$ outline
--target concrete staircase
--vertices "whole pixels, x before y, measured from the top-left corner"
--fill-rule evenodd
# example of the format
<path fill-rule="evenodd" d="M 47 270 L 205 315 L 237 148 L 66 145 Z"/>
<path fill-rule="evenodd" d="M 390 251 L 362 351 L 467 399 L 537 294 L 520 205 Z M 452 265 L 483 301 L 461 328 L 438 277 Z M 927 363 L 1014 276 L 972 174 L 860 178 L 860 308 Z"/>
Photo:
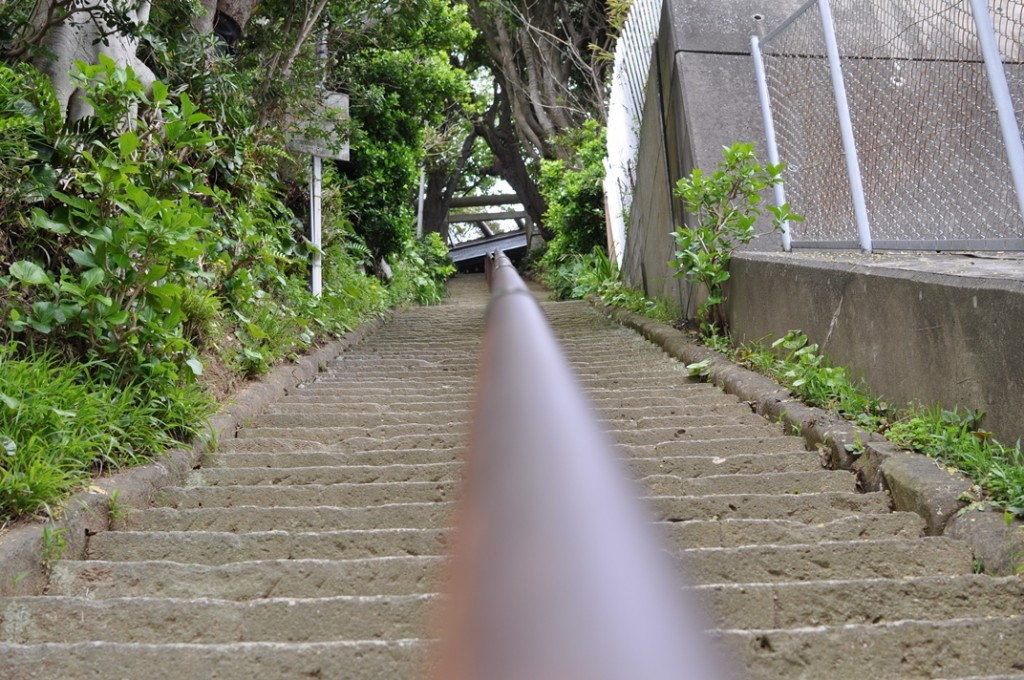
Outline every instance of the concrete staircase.
<path fill-rule="evenodd" d="M 405 311 L 382 331 L 334 361 L 318 381 L 295 391 L 230 440 L 180 488 L 165 489 L 154 508 L 131 513 L 115 530 L 91 537 L 87 561 L 60 561 L 53 569 L 49 596 L 0 599 L 0 678 L 316 678 L 389 679 L 421 677 L 429 649 L 431 611 L 437 603 L 471 409 L 473 378 L 487 297 L 480 277 L 454 280 L 452 298 L 440 307 Z M 645 490 L 659 529 L 691 588 L 710 608 L 716 628 L 710 633 L 750 678 L 1024 678 L 1024 581 L 972 575 L 972 555 L 963 543 L 924 535 L 918 515 L 890 512 L 885 494 L 857 494 L 851 474 L 821 470 L 818 457 L 731 396 L 689 378 L 684 368 L 635 334 L 604 319 L 584 303 L 543 303 L 604 425 L 621 445 L 628 468 Z"/>

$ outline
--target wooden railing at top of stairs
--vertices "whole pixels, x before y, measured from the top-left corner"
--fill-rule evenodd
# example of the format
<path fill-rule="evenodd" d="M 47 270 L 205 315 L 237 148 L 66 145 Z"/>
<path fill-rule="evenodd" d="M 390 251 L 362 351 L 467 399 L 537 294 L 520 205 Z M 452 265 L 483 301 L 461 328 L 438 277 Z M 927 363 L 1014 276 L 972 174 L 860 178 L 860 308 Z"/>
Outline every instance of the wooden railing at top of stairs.
<path fill-rule="evenodd" d="M 677 575 L 656 540 L 651 522 L 593 415 L 540 308 L 506 256 L 500 252 L 488 259 L 487 276 L 492 292 L 478 378 L 475 415 L 464 493 L 457 528 L 436 678 L 450 680 L 712 680 L 725 676 L 707 641 L 696 609 L 684 602 Z"/>

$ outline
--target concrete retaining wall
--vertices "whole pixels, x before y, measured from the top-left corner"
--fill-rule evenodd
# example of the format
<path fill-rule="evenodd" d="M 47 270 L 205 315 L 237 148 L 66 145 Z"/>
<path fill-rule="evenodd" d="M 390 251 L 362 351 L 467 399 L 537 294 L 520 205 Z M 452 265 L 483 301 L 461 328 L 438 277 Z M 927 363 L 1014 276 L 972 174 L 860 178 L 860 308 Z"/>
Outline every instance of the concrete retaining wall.
<path fill-rule="evenodd" d="M 982 424 L 1008 443 L 1024 437 L 1024 285 L 1023 281 L 991 276 L 962 275 L 954 269 L 967 258 L 955 256 L 847 256 L 747 253 L 733 259 L 729 289 L 729 318 L 737 341 L 780 337 L 793 328 L 802 330 L 837 364 L 850 365 L 876 391 L 891 399 L 976 409 L 988 414 Z M 917 265 L 925 261 L 933 271 L 922 271 Z"/>
<path fill-rule="evenodd" d="M 1008 442 L 1024 436 L 1024 420 L 1019 416 L 1024 402 L 1024 285 L 1000 274 L 992 278 L 960 275 L 938 260 L 931 272 L 903 267 L 907 262 L 845 255 L 783 255 L 776 236 L 760 237 L 732 266 L 730 319 L 738 340 L 780 336 L 792 329 L 802 329 L 837 363 L 851 365 L 875 390 L 891 398 L 979 409 L 989 414 L 983 424 Z M 668 300 L 690 316 L 696 309 L 696 294 L 674 277 L 668 264 L 674 253 L 673 229 L 683 220 L 682 206 L 670 196 L 672 186 L 695 167 L 713 168 L 721 157 L 721 148 L 736 141 L 753 141 L 763 150 L 763 138 L 748 39 L 762 25 L 773 26 L 797 9 L 801 0 L 665 0 L 660 34 L 656 43 L 641 136 L 637 191 L 630 217 L 623 270 L 626 281 L 650 295 Z"/>

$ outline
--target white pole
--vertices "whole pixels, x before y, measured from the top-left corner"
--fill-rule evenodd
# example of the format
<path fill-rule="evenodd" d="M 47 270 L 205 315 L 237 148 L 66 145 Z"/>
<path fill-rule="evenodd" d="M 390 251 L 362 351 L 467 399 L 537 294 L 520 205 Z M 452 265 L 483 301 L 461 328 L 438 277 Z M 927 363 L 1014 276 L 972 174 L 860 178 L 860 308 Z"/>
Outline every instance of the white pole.
<path fill-rule="evenodd" d="M 751 43 L 763 122 L 765 128 L 768 158 L 771 165 L 778 165 L 780 162 L 765 68 L 759 39 L 756 35 L 751 37 Z M 789 221 L 785 220 L 782 224 L 782 241 L 784 252 L 792 252 L 792 241 Z M 786 203 L 786 196 L 784 186 L 780 183 L 773 187 L 776 205 L 780 207 Z"/>
<path fill-rule="evenodd" d="M 426 178 L 425 173 L 425 167 L 421 171 L 419 188 L 417 222 L 417 227 L 416 234 L 417 238 L 422 238 L 424 231 L 424 215 L 425 193 Z"/>
<path fill-rule="evenodd" d="M 314 248 L 314 252 L 311 259 L 310 290 L 313 296 L 318 298 L 322 296 L 322 195 L 323 173 L 322 158 L 314 154 L 312 158 L 310 186 L 310 240 Z M 324 96 L 324 88 L 325 68 L 327 57 L 327 22 L 325 17 L 324 26 L 317 43 L 316 54 L 318 62 L 319 76 L 317 87 L 317 96 L 322 100 Z"/>
<path fill-rule="evenodd" d="M 310 289 L 312 294 L 319 298 L 322 294 L 322 183 L 323 177 L 321 156 L 312 155 L 310 221 L 310 239 L 314 248 L 314 252 L 312 256 Z"/>
<path fill-rule="evenodd" d="M 868 216 L 853 128 L 849 107 L 832 13 L 829 0 L 819 0 L 819 6 L 840 126 L 850 185 L 853 204 L 861 248 L 866 253 L 872 252 L 872 243 Z"/>
<path fill-rule="evenodd" d="M 986 0 L 971 0 L 972 8 L 985 65 L 998 113 L 1004 144 L 1006 148 L 1011 173 L 1017 196 L 1021 219 L 1024 220 L 1024 146 L 1010 93 L 1000 52 L 996 42 L 994 29 Z"/>

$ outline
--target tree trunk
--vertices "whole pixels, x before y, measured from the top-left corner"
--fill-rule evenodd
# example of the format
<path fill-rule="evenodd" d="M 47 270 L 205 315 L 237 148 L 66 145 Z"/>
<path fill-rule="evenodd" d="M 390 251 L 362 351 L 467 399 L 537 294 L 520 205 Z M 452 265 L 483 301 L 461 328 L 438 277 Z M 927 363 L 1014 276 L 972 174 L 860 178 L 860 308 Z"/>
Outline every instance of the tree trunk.
<path fill-rule="evenodd" d="M 149 88 L 156 76 L 136 55 L 139 40 L 137 36 L 115 32 L 102 17 L 102 12 L 113 12 L 113 1 L 109 0 L 97 3 L 94 9 L 71 12 L 63 21 L 55 21 L 67 8 L 56 0 L 39 0 L 33 12 L 30 28 L 38 38 L 38 45 L 45 48 L 44 54 L 34 59 L 34 66 L 50 77 L 57 100 L 69 120 L 76 120 L 92 114 L 93 110 L 78 90 L 71 77 L 75 61 L 80 60 L 90 64 L 97 63 L 100 54 L 110 57 L 119 67 L 131 67 L 141 82 Z M 129 11 L 127 18 L 140 27 L 148 22 L 150 7 L 149 0 L 142 0 Z"/>
<path fill-rule="evenodd" d="M 530 217 L 545 240 L 549 240 L 554 236 L 544 225 L 543 215 L 547 210 L 546 202 L 531 175 L 521 152 L 516 128 L 509 100 L 503 89 L 497 88 L 494 103 L 485 119 L 475 121 L 474 126 L 475 132 L 486 141 L 494 156 L 499 174 L 516 192 Z"/>
<path fill-rule="evenodd" d="M 473 129 L 463 141 L 459 155 L 453 163 L 441 164 L 428 169 L 424 205 L 424 232 L 435 232 L 440 234 L 443 240 L 447 241 L 449 236 L 448 214 L 453 196 L 459 186 L 465 166 L 472 153 L 478 134 Z"/>

